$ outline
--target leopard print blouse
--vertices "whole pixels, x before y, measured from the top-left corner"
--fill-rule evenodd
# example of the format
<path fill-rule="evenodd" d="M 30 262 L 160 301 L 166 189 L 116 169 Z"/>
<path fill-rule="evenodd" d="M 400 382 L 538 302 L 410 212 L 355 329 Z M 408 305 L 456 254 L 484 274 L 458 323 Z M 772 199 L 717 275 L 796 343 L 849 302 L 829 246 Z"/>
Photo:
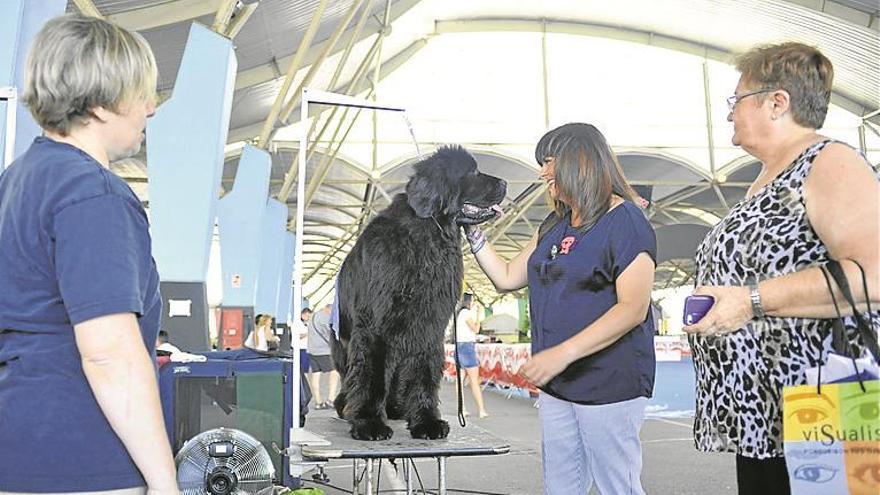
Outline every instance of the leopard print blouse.
<path fill-rule="evenodd" d="M 805 383 L 805 369 L 816 366 L 831 347 L 831 320 L 768 316 L 748 323 L 738 331 L 721 337 L 689 336 L 697 380 L 694 431 L 696 448 L 703 451 L 735 452 L 746 457 L 763 459 L 783 455 L 782 428 L 782 387 Z M 824 140 L 809 147 L 779 175 L 751 198 L 741 200 L 707 235 L 700 245 L 696 257 L 696 285 L 727 285 L 742 286 L 825 263 L 828 259 L 827 249 L 809 224 L 803 196 L 805 180 L 816 157 L 831 140 Z M 874 311 L 871 316 L 875 326 L 880 325 L 880 312 Z M 864 349 L 854 332 L 847 332 L 853 343 Z M 847 316 L 845 323 L 848 329 L 855 328 L 855 319 Z"/>

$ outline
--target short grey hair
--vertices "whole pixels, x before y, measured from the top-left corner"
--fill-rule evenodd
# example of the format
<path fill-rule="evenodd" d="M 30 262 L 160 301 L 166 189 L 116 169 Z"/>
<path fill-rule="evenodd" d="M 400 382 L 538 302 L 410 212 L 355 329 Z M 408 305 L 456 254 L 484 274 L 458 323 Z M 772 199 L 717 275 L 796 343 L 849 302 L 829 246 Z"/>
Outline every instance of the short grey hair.
<path fill-rule="evenodd" d="M 118 113 L 123 105 L 139 99 L 156 99 L 157 67 L 152 51 L 143 36 L 101 19 L 74 14 L 67 14 L 50 19 L 36 36 L 30 49 L 27 61 L 23 100 L 42 129 L 68 135 L 73 127 L 83 124 L 92 114 L 92 110 L 99 106 Z"/>

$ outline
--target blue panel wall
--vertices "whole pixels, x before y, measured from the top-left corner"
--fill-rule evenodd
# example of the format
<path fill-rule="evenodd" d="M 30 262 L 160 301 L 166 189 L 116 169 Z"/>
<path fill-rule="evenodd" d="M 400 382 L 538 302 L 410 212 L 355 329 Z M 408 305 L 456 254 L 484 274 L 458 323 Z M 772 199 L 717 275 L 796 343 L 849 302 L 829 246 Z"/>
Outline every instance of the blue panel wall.
<path fill-rule="evenodd" d="M 218 208 L 218 220 L 220 236 L 221 258 L 221 267 L 223 283 L 223 306 L 232 307 L 254 307 L 260 263 L 263 219 L 268 194 L 271 166 L 271 157 L 267 152 L 251 146 L 245 146 L 239 161 L 233 189 L 221 199 Z"/>
<path fill-rule="evenodd" d="M 15 86 L 19 93 L 14 157 L 17 156 L 26 149 L 41 130 L 21 101 L 20 96 L 23 91 L 26 59 L 33 38 L 47 20 L 64 12 L 67 0 L 44 0 L 36 1 L 14 0 L 0 0 L 0 87 Z M 0 101 L 0 157 L 6 148 L 5 138 L 6 130 L 6 101 Z M 0 172 L 4 165 L 0 158 Z"/>
<path fill-rule="evenodd" d="M 147 141 L 150 207 L 154 255 L 162 281 L 205 282 L 210 244 L 218 200 L 224 155 L 224 146 L 227 138 L 237 63 L 230 40 L 194 22 L 191 28 L 172 97 L 160 107 L 156 115 L 148 122 Z"/>
<path fill-rule="evenodd" d="M 278 286 L 278 290 L 276 318 L 278 323 L 286 323 L 292 320 L 293 316 L 290 313 L 292 306 L 292 279 L 294 266 L 295 236 L 292 232 L 285 232 L 284 247 L 281 263 L 282 266 Z"/>
<path fill-rule="evenodd" d="M 286 223 L 288 216 L 288 211 L 286 205 L 271 198 L 266 205 L 266 211 L 263 218 L 262 249 L 260 264 L 260 273 L 257 285 L 255 308 L 255 314 L 263 313 L 275 315 L 278 305 L 278 282 L 281 277 L 282 263 L 285 246 Z"/>

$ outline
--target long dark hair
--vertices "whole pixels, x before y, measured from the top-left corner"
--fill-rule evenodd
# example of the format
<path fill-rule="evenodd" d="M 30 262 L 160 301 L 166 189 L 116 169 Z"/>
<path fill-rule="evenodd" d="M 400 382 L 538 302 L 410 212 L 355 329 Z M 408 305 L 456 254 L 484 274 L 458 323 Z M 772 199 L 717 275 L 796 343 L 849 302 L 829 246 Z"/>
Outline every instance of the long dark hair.
<path fill-rule="evenodd" d="M 546 222 L 554 225 L 573 209 L 577 211 L 584 227 L 592 226 L 611 206 L 612 194 L 616 194 L 626 200 L 633 201 L 638 195 L 628 183 L 617 159 L 603 135 L 595 126 L 584 123 L 569 123 L 556 128 L 546 133 L 539 141 L 535 149 L 535 158 L 539 166 L 543 166 L 546 158 L 555 157 L 555 183 L 559 198 L 551 198 L 555 215 L 555 221 Z"/>

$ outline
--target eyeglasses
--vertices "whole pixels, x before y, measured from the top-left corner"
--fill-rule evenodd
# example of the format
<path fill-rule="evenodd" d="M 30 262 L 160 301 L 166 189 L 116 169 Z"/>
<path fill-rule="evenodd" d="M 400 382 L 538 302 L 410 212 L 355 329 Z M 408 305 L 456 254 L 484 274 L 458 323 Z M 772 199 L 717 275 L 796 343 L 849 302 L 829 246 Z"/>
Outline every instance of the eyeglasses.
<path fill-rule="evenodd" d="M 776 89 L 765 88 L 749 92 L 739 95 L 735 95 L 731 96 L 726 99 L 728 107 L 730 112 L 734 112 L 734 107 L 743 99 L 749 96 L 776 91 Z"/>

